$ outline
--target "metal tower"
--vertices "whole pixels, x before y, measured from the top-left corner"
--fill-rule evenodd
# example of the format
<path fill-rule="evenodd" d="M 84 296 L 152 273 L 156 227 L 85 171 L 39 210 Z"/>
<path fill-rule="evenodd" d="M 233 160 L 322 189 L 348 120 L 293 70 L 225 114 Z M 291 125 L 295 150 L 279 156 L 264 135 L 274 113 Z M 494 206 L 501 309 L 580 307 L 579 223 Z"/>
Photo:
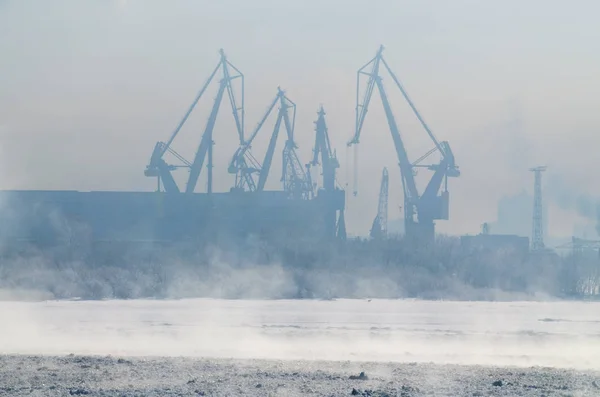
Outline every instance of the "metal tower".
<path fill-rule="evenodd" d="M 539 250 L 544 248 L 543 235 L 543 223 L 542 200 L 542 172 L 546 171 L 547 167 L 545 166 L 539 166 L 530 169 L 531 172 L 534 172 L 534 198 L 532 224 L 532 239 L 531 246 L 532 250 Z"/>
<path fill-rule="evenodd" d="M 325 112 L 323 106 L 320 106 L 318 113 L 318 118 L 315 124 L 315 141 L 312 160 L 308 163 L 307 167 L 315 167 L 320 165 L 322 170 L 322 187 L 318 189 L 318 197 L 323 198 L 326 202 L 327 209 L 325 217 L 325 226 L 327 235 L 331 237 L 337 237 L 342 240 L 346 238 L 344 215 L 345 197 L 345 193 L 336 186 L 336 171 L 340 165 L 335 152 L 331 146 L 327 124 L 325 118 Z"/>

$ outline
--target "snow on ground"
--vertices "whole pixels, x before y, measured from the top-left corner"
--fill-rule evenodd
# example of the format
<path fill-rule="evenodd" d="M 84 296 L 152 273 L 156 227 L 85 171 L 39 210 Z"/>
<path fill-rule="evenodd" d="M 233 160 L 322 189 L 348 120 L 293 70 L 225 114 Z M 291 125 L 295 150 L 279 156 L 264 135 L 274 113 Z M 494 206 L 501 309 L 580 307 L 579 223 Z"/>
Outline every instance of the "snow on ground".
<path fill-rule="evenodd" d="M 286 300 L 264 301 L 193 299 L 175 300 L 0 302 L 0 315 L 3 321 L 0 331 L 0 395 L 64 395 L 80 389 L 94 395 L 103 395 L 100 391 L 128 392 L 141 395 L 172 395 L 163 388 L 170 388 L 174 395 L 291 395 L 350 395 L 353 387 L 358 394 L 370 390 L 372 395 L 423 395 L 427 389 L 440 395 L 503 395 L 600 395 L 600 310 L 600 304 L 588 302 L 455 302 L 396 300 L 340 300 L 330 301 Z M 349 376 L 365 370 L 370 380 L 348 380 Z M 129 357 L 120 363 L 114 357 Z"/>
<path fill-rule="evenodd" d="M 600 373 L 546 368 L 503 368 L 426 364 L 372 363 L 343 362 L 283 361 L 171 358 L 133 358 L 66 356 L 0 356 L 0 396 L 60 396 L 79 395 L 116 397 L 211 396 L 330 396 L 413 397 L 430 396 L 465 397 L 501 396 L 572 397 L 600 395 Z"/>

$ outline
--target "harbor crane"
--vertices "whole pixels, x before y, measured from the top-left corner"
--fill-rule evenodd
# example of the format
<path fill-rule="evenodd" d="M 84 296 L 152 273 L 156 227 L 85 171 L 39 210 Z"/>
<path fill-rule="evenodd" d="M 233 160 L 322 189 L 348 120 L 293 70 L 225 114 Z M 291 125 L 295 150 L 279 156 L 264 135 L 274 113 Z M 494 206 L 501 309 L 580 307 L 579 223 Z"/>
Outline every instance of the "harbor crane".
<path fill-rule="evenodd" d="M 323 189 L 327 191 L 332 191 L 335 189 L 336 171 L 340 166 L 336 153 L 332 151 L 325 116 L 325 109 L 321 106 L 318 112 L 318 118 L 315 124 L 315 143 L 313 151 L 313 157 L 310 163 L 310 166 L 318 166 L 320 163 L 322 167 L 323 185 Z"/>
<path fill-rule="evenodd" d="M 327 236 L 335 236 L 341 239 L 346 239 L 344 215 L 344 203 L 337 200 L 344 200 L 344 193 L 336 187 L 336 171 L 340 166 L 336 153 L 332 150 L 325 118 L 326 113 L 322 105 L 317 112 L 318 118 L 315 124 L 315 141 L 312 159 L 307 167 L 315 167 L 321 165 L 322 173 L 322 188 L 318 190 L 318 194 L 326 200 L 328 205 L 325 221 Z"/>
<path fill-rule="evenodd" d="M 184 191 L 188 194 L 194 193 L 205 159 L 207 159 L 207 193 L 212 193 L 213 167 L 213 133 L 217 117 L 223 97 L 227 95 L 231 106 L 240 144 L 244 143 L 244 76 L 226 57 L 225 52 L 221 49 L 219 62 L 193 101 L 191 105 L 169 138 L 166 142 L 157 142 L 145 171 L 145 176 L 157 178 L 158 191 L 163 190 L 168 193 L 179 193 L 180 190 L 171 172 L 181 167 L 189 169 L 189 175 Z M 210 113 L 199 145 L 193 160 L 189 161 L 179 154 L 172 148 L 172 144 L 175 139 L 209 86 L 214 81 L 219 70 L 223 74 L 219 82 L 219 88 Z M 241 83 L 241 96 L 239 105 L 232 82 L 239 79 Z M 168 164 L 164 158 L 166 152 L 172 155 L 181 163 L 177 165 Z"/>
<path fill-rule="evenodd" d="M 290 197 L 307 199 L 312 198 L 313 190 L 310 175 L 301 163 L 296 151 L 297 146 L 294 140 L 294 133 L 296 113 L 296 104 L 288 98 L 282 89 L 278 88 L 277 94 L 264 115 L 248 139 L 242 142 L 229 163 L 228 172 L 235 175 L 235 189 L 245 191 L 263 191 L 268 178 L 277 142 L 282 125 L 286 132 L 287 137 L 282 155 L 283 163 L 281 182 L 285 191 L 289 193 Z M 275 124 L 262 165 L 251 152 L 252 143 L 267 121 L 278 104 L 279 107 Z"/>
<path fill-rule="evenodd" d="M 455 161 L 450 145 L 447 141 L 438 141 L 418 111 L 402 85 L 383 57 L 384 46 L 380 46 L 375 57 L 357 71 L 357 86 L 355 132 L 353 138 L 348 142 L 348 146 L 356 145 L 360 142 L 361 133 L 373 92 L 377 88 L 380 96 L 396 152 L 401 175 L 404 195 L 404 216 L 406 237 L 425 242 L 432 242 L 435 236 L 434 221 L 441 219 L 447 220 L 449 216 L 449 193 L 447 187 L 447 177 L 458 177 L 460 173 Z M 380 74 L 381 69 L 385 69 L 397 87 L 433 143 L 435 147 L 413 162 L 410 162 Z M 419 194 L 415 179 L 417 167 L 425 168 L 434 172 L 423 193 Z M 422 162 L 435 152 L 439 152 L 441 158 L 438 164 L 422 164 Z M 361 103 L 360 92 L 361 79 L 364 75 L 369 79 Z M 356 186 L 357 170 L 355 162 L 355 194 L 357 193 Z"/>
<path fill-rule="evenodd" d="M 373 222 L 370 233 L 370 237 L 374 239 L 381 239 L 387 237 L 388 209 L 388 199 L 389 177 L 387 168 L 384 168 L 382 174 L 379 196 L 377 214 Z"/>

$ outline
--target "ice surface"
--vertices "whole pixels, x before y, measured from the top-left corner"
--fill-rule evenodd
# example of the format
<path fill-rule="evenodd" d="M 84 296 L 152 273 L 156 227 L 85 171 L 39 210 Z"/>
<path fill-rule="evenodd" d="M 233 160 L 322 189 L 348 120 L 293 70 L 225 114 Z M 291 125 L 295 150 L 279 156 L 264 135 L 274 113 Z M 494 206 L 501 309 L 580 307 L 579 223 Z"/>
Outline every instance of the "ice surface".
<path fill-rule="evenodd" d="M 467 364 L 533 366 L 544 366 L 600 370 L 600 304 L 589 302 L 460 302 L 397 300 L 267 300 L 263 301 L 192 299 L 188 300 L 173 300 L 0 302 L 0 314 L 3 320 L 0 329 L 0 354 L 84 354 L 132 356 L 179 356 L 225 358 L 253 358 L 299 360 L 340 360 L 386 362 L 430 362 L 442 364 Z"/>

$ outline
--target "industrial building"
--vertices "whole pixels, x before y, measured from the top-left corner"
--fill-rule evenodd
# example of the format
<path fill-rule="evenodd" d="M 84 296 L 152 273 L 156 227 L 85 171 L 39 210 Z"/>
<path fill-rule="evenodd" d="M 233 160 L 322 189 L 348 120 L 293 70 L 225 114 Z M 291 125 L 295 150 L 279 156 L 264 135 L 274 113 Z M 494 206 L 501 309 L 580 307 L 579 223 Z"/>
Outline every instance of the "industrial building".
<path fill-rule="evenodd" d="M 545 246 L 544 240 L 545 220 L 542 193 L 542 173 L 547 170 L 547 166 L 538 166 L 530 169 L 534 174 L 534 187 L 533 204 L 524 202 L 522 198 L 528 199 L 526 195 L 522 195 L 502 200 L 499 204 L 498 219 L 497 224 L 504 225 L 508 223 L 519 226 L 524 223 L 531 227 L 531 239 L 517 234 L 509 233 L 492 234 L 490 223 L 484 223 L 480 234 L 472 236 L 461 236 L 461 245 L 466 251 L 485 250 L 497 252 L 508 251 L 520 254 L 531 252 L 540 255 L 554 253 Z M 521 216 L 515 216 L 514 208 L 521 209 Z M 507 211 L 505 207 L 508 202 L 511 206 L 512 211 Z M 522 213 L 529 213 L 530 217 L 523 217 Z M 522 234 L 528 234 L 521 228 Z"/>
<path fill-rule="evenodd" d="M 482 233 L 481 234 L 470 236 L 461 236 L 461 245 L 466 252 L 476 251 L 509 252 L 519 254 L 527 254 L 529 251 L 529 238 L 515 235 L 490 234 Z"/>
<path fill-rule="evenodd" d="M 52 242 L 57 240 L 86 239 L 106 241 L 184 241 L 199 238 L 214 238 L 219 237 L 231 239 L 242 238 L 253 235 L 267 239 L 283 235 L 291 237 L 325 236 L 327 231 L 324 214 L 331 210 L 330 206 L 343 207 L 344 201 L 343 193 L 331 198 L 321 194 L 311 200 L 289 200 L 285 192 L 272 191 L 260 192 L 240 192 L 184 195 L 159 192 L 88 192 L 66 191 L 1 191 L 0 198 L 6 210 L 0 212 L 0 236 L 9 239 Z"/>

